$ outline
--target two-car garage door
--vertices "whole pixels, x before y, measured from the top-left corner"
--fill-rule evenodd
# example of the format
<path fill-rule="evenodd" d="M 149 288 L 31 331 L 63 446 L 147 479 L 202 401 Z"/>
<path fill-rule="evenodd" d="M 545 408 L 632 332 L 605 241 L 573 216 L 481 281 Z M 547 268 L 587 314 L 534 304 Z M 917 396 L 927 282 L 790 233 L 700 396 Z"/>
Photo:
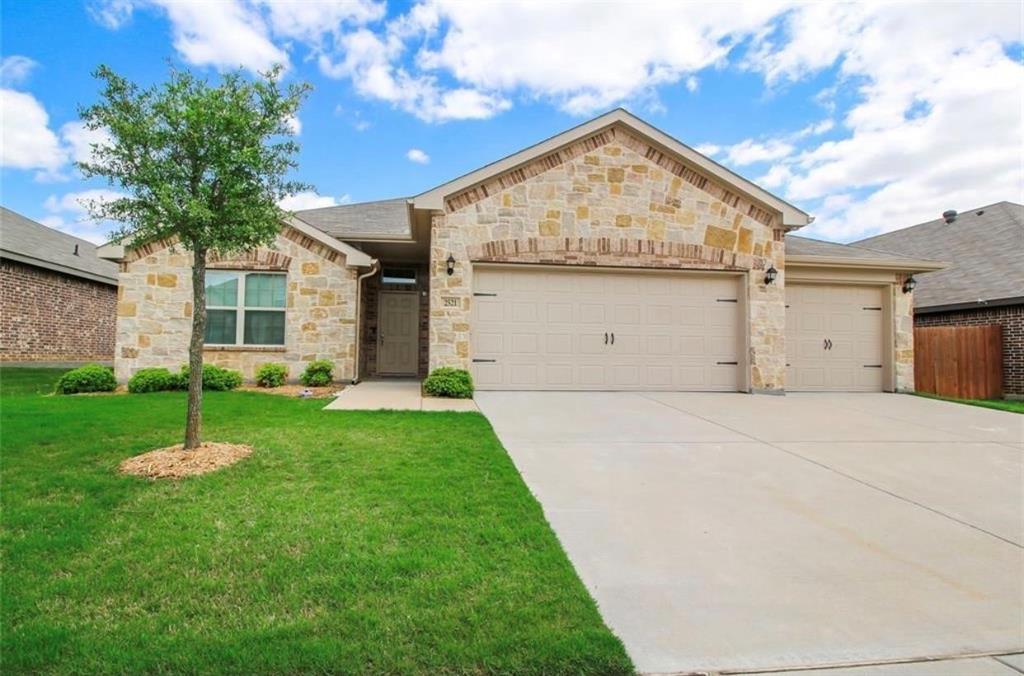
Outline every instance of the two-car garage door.
<path fill-rule="evenodd" d="M 700 275 L 649 272 L 583 271 L 560 268 L 481 267 L 474 271 L 474 293 L 472 317 L 473 376 L 479 389 L 566 390 L 703 390 L 736 391 L 741 385 L 739 358 L 743 343 L 739 275 Z"/>

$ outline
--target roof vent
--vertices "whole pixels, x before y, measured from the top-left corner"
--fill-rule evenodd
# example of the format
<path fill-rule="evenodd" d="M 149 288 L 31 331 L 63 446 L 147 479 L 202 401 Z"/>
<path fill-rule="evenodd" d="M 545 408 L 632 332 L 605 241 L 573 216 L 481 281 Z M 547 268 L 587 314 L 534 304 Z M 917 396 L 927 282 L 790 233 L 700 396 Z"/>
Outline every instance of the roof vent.
<path fill-rule="evenodd" d="M 942 216 L 945 222 L 948 224 L 953 222 L 957 219 L 958 213 L 956 210 L 947 210 L 943 212 Z"/>
<path fill-rule="evenodd" d="M 984 214 L 986 212 L 983 210 L 978 210 L 976 213 L 977 216 L 980 216 Z"/>
<path fill-rule="evenodd" d="M 79 245 L 77 244 L 75 244 L 74 248 L 73 255 L 78 256 L 79 256 Z"/>

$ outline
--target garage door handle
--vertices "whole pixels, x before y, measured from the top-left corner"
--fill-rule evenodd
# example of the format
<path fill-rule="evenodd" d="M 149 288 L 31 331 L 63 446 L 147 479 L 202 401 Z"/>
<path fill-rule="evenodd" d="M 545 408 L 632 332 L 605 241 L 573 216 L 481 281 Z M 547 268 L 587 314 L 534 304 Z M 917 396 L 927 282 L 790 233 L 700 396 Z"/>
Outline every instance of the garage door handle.
<path fill-rule="evenodd" d="M 604 343 L 606 346 L 609 342 L 609 335 L 606 331 L 604 335 Z"/>
<path fill-rule="evenodd" d="M 615 339 L 615 334 L 613 333 L 611 333 L 611 344 L 614 345 Z"/>

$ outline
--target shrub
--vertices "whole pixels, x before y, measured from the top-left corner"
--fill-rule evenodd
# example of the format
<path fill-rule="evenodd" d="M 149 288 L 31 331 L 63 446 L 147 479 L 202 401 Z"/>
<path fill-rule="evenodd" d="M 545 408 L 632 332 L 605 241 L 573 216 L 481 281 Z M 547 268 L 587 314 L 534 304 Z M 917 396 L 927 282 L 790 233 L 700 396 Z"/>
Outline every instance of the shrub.
<path fill-rule="evenodd" d="M 145 368 L 138 371 L 128 380 L 128 390 L 132 393 L 144 393 L 171 390 L 177 389 L 177 377 L 167 369 L 162 367 L 158 368 Z"/>
<path fill-rule="evenodd" d="M 284 385 L 288 374 L 286 365 L 275 363 L 266 363 L 259 368 L 256 373 L 256 383 L 261 387 L 278 387 Z"/>
<path fill-rule="evenodd" d="M 58 394 L 70 394 L 90 392 L 107 392 L 115 390 L 117 383 L 113 372 L 110 368 L 95 364 L 88 364 L 64 373 L 58 380 L 55 388 Z"/>
<path fill-rule="evenodd" d="M 203 390 L 225 391 L 234 389 L 242 385 L 242 376 L 240 372 L 223 368 L 212 364 L 203 364 Z M 174 377 L 176 382 L 174 389 L 187 390 L 190 373 L 189 365 L 184 365 L 179 373 Z"/>
<path fill-rule="evenodd" d="M 467 370 L 448 367 L 442 367 L 432 371 L 422 385 L 427 395 L 436 397 L 459 398 L 472 398 L 474 388 L 471 375 Z"/>
<path fill-rule="evenodd" d="M 333 380 L 333 363 L 327 360 L 316 360 L 307 365 L 305 370 L 300 377 L 302 384 L 309 386 L 326 386 L 331 384 Z"/>

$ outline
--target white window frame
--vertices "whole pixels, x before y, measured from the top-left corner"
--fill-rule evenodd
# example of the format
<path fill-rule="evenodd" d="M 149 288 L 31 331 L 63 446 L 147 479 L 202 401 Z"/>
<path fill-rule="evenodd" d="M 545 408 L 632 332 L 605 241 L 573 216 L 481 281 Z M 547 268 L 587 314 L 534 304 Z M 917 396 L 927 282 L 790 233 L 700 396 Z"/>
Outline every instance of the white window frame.
<path fill-rule="evenodd" d="M 208 269 L 207 272 L 226 273 L 231 273 L 238 276 L 236 306 L 207 305 L 205 310 L 227 310 L 236 312 L 236 334 L 234 343 L 203 343 L 208 346 L 215 347 L 263 348 L 284 348 L 287 341 L 287 273 L 273 271 Z M 285 334 L 284 341 L 280 344 L 244 344 L 245 310 L 264 311 L 277 311 L 285 315 Z M 252 274 L 271 275 L 285 278 L 285 286 L 286 302 L 285 307 L 270 307 L 256 306 L 248 307 L 244 306 L 246 278 Z M 204 286 L 206 281 L 204 277 Z"/>

